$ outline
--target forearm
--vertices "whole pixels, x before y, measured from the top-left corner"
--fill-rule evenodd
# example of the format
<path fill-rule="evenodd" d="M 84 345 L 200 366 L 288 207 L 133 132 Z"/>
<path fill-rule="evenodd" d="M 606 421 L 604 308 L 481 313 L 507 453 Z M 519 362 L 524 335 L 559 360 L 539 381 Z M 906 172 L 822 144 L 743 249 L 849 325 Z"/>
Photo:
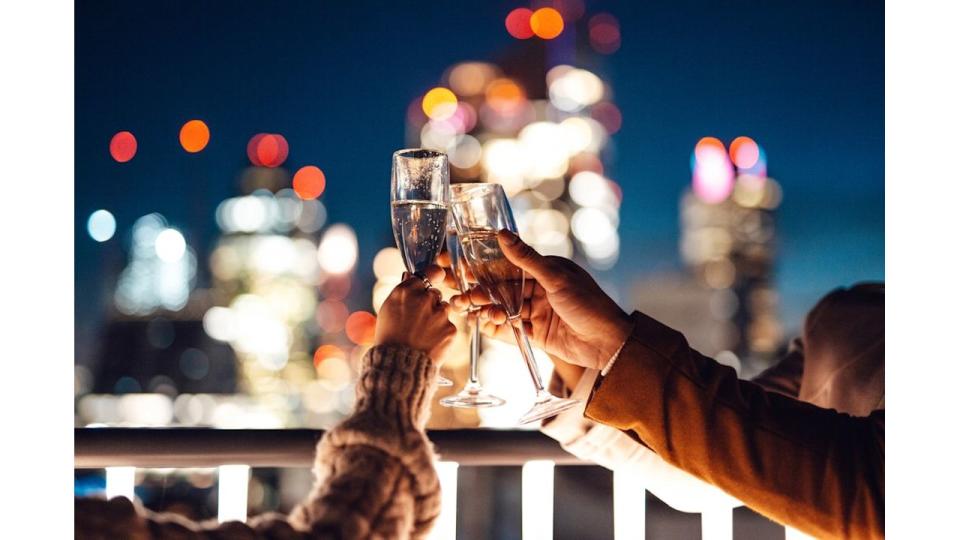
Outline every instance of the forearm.
<path fill-rule="evenodd" d="M 435 389 L 436 366 L 424 353 L 396 347 L 375 347 L 367 353 L 357 389 L 356 409 L 353 414 L 325 435 L 318 445 L 315 469 L 317 483 L 307 500 L 292 514 L 291 519 L 299 529 L 329 533 L 336 531 L 335 537 L 348 539 L 375 536 L 394 538 L 420 537 L 428 531 L 439 512 L 439 483 L 433 466 L 434 454 L 423 430 L 427 419 L 429 403 Z"/>
<path fill-rule="evenodd" d="M 564 449 L 581 459 L 592 462 L 623 475 L 629 480 L 641 485 L 671 507 L 684 512 L 702 512 L 708 510 L 722 508 L 730 509 L 743 504 L 715 487 L 666 462 L 648 448 L 617 429 L 584 418 L 584 407 L 598 374 L 598 370 L 586 369 L 573 388 L 565 388 L 556 371 L 551 381 L 551 391 L 583 401 L 581 405 L 563 412 L 556 417 L 544 422 L 541 431 L 558 441 Z"/>
<path fill-rule="evenodd" d="M 734 371 L 694 352 L 680 334 L 643 315 L 612 370 L 595 387 L 586 411 L 586 416 L 625 431 L 672 464 L 715 485 L 769 517 L 821 537 L 847 536 L 883 537 L 883 439 L 882 412 L 874 418 L 855 418 L 765 391 L 751 383 L 738 380 Z"/>

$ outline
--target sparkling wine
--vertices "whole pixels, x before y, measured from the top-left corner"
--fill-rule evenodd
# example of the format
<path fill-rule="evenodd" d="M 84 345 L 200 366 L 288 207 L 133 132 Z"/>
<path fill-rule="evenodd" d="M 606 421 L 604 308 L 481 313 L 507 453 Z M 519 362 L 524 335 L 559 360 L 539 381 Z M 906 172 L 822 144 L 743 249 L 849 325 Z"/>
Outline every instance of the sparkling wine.
<path fill-rule="evenodd" d="M 463 254 L 460 242 L 456 228 L 448 225 L 446 242 L 452 271 L 456 280 L 458 290 L 462 292 L 466 291 L 469 287 L 466 277 L 465 261 L 463 259 Z"/>
<path fill-rule="evenodd" d="M 461 239 L 461 243 L 464 255 L 476 279 L 495 303 L 501 305 L 510 317 L 518 315 L 523 304 L 523 271 L 507 260 L 502 251 L 497 240 L 497 232 L 492 230 L 480 230 L 470 232 Z"/>
<path fill-rule="evenodd" d="M 429 265 L 433 264 L 443 245 L 446 230 L 447 210 L 445 206 L 436 202 L 413 200 L 401 200 L 392 202 L 393 229 L 396 242 L 408 271 L 422 274 Z"/>

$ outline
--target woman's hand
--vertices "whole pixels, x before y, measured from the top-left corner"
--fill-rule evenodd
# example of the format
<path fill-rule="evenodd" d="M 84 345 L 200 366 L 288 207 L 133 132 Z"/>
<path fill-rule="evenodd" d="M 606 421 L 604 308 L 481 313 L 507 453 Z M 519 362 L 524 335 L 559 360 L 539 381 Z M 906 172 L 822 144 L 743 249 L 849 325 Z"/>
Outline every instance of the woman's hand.
<path fill-rule="evenodd" d="M 382 305 L 378 313 L 374 345 L 397 345 L 427 352 L 436 362 L 440 362 L 446 350 L 456 333 L 456 328 L 449 320 L 447 314 L 448 304 L 442 301 L 440 292 L 435 288 L 429 287 L 423 279 L 404 274 L 404 280 L 391 292 Z M 426 272 L 431 282 L 440 282 L 443 278 L 443 271 L 436 266 Z"/>
<path fill-rule="evenodd" d="M 521 315 L 532 342 L 549 354 L 573 364 L 589 368 L 601 368 L 617 350 L 630 332 L 631 324 L 629 316 L 607 296 L 586 271 L 568 259 L 551 256 L 544 257 L 509 231 L 499 231 L 498 240 L 507 259 L 525 271 L 524 304 Z M 492 305 L 486 293 L 475 287 L 466 295 L 457 295 L 450 300 L 455 309 L 464 309 L 471 301 L 475 305 L 484 305 L 481 315 L 482 329 L 486 335 L 512 342 L 513 337 L 505 311 L 498 306 Z"/>

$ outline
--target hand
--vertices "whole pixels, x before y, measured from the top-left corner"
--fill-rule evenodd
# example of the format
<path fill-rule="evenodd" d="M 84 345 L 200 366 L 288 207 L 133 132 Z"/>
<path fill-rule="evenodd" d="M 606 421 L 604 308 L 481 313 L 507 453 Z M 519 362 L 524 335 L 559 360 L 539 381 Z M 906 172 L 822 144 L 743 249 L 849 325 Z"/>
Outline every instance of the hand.
<path fill-rule="evenodd" d="M 423 279 L 405 273 L 403 281 L 391 292 L 382 305 L 378 314 L 374 345 L 397 345 L 427 352 L 436 362 L 440 363 L 456 332 L 456 328 L 447 317 L 448 304 L 442 301 L 440 292 L 435 288 L 428 286 Z M 439 282 L 443 279 L 443 270 L 435 266 L 427 270 L 428 281 Z"/>
<path fill-rule="evenodd" d="M 531 341 L 546 352 L 572 364 L 588 368 L 600 369 L 618 349 L 631 331 L 630 317 L 606 295 L 588 273 L 570 260 L 553 256 L 544 257 L 509 231 L 500 231 L 498 238 L 500 246 L 508 260 L 525 271 L 524 302 L 521 316 Z M 481 289 L 473 288 L 468 294 L 453 296 L 451 303 L 455 309 L 462 309 L 471 301 L 476 305 L 484 305 L 481 315 L 482 329 L 486 335 L 512 342 L 513 337 L 505 311 L 500 307 L 492 305 L 489 298 Z"/>

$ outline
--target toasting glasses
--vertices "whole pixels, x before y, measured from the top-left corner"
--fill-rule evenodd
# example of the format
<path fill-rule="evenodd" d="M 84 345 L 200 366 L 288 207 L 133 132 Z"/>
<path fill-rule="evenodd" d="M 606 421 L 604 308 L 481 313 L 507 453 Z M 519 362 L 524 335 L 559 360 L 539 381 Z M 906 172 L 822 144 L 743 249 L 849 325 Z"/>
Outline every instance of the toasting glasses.
<path fill-rule="evenodd" d="M 517 231 L 507 198 L 500 184 L 457 184 L 457 191 L 451 196 L 450 207 L 457 229 L 464 257 L 477 280 L 490 297 L 491 301 L 504 309 L 536 390 L 535 402 L 531 409 L 520 418 L 520 423 L 529 423 L 553 416 L 577 404 L 577 400 L 559 398 L 547 392 L 543 385 L 520 315 L 523 304 L 524 272 L 505 258 L 497 240 L 497 232 L 502 229 Z"/>
<path fill-rule="evenodd" d="M 448 407 L 470 408 L 493 407 L 503 405 L 505 400 L 488 393 L 481 386 L 478 375 L 478 361 L 480 342 L 479 322 L 475 314 L 480 308 L 471 304 L 467 311 L 467 324 L 471 332 L 471 345 L 469 371 L 469 378 L 464 388 L 455 395 L 448 396 L 440 400 L 441 404 Z M 455 277 L 458 289 L 462 292 L 466 292 L 469 287 L 466 278 L 466 270 L 458 234 L 451 216 L 448 223 L 447 234 L 447 248 L 451 264 L 451 269 Z M 462 188 L 463 184 L 456 184 L 451 186 L 451 192 L 455 195 Z"/>
<path fill-rule="evenodd" d="M 449 171 L 448 159 L 445 153 L 424 149 L 406 149 L 397 151 L 393 155 L 391 182 L 391 206 L 393 229 L 396 242 L 408 271 L 426 281 L 425 269 L 432 264 L 441 250 L 445 240 L 448 209 Z M 453 382 L 441 376 L 438 380 L 438 386 L 452 386 Z"/>

